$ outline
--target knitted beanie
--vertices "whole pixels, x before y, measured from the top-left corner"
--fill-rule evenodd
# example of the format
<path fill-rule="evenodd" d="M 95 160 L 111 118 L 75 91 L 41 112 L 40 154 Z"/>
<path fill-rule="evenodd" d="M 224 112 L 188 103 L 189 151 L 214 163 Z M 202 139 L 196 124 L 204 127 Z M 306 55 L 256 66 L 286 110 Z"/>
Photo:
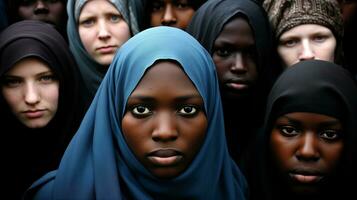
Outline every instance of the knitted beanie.
<path fill-rule="evenodd" d="M 335 36 L 337 40 L 342 39 L 343 35 L 343 20 L 340 8 L 338 2 L 335 0 L 265 0 L 263 4 L 264 8 L 268 14 L 270 21 L 272 25 L 275 30 L 276 38 L 278 38 L 286 31 L 299 25 L 306 24 L 314 24 L 321 25 L 330 29 Z"/>

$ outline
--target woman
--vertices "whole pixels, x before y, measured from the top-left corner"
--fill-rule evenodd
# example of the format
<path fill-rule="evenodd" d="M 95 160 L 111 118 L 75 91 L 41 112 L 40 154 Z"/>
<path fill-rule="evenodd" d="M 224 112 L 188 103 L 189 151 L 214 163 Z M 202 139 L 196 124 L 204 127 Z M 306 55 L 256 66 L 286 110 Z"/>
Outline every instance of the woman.
<path fill-rule="evenodd" d="M 233 0 L 207 1 L 196 13 L 188 27 L 187 32 L 194 36 L 206 49 L 212 56 L 217 70 L 222 98 L 226 128 L 227 138 L 229 142 L 230 151 L 234 159 L 238 161 L 248 146 L 256 131 L 262 122 L 263 118 L 263 107 L 269 89 L 280 70 L 278 66 L 273 64 L 274 59 L 273 46 L 273 38 L 268 19 L 263 8 L 254 1 L 246 0 L 239 1 Z"/>
<path fill-rule="evenodd" d="M 137 20 L 136 6 L 139 1 L 113 0 L 69 0 L 67 5 L 68 19 L 68 24 L 67 31 L 71 50 L 77 62 L 86 87 L 87 93 L 86 97 L 87 101 L 87 105 L 89 105 L 96 91 L 112 60 L 117 49 L 132 36 L 139 31 Z"/>
<path fill-rule="evenodd" d="M 343 20 L 339 6 L 336 0 L 265 0 L 263 5 L 268 14 L 272 25 L 275 31 L 275 35 L 278 45 L 277 49 L 283 65 L 285 69 L 300 61 L 312 59 L 324 60 L 337 63 L 342 65 L 342 41 L 344 29 L 343 26 Z"/>
<path fill-rule="evenodd" d="M 0 78 L 1 82 L 0 105 L 0 114 L 3 137 L 1 146 L 9 148 L 3 155 L 5 168 L 3 176 L 7 183 L 5 192 L 15 199 L 19 199 L 26 189 L 37 179 L 49 171 L 57 168 L 65 148 L 79 125 L 83 111 L 80 88 L 80 77 L 76 64 L 64 39 L 53 27 L 40 21 L 30 20 L 25 20 L 12 25 L 3 31 L 0 37 Z"/>
<path fill-rule="evenodd" d="M 145 0 L 145 11 L 147 16 L 148 22 L 148 27 L 162 26 L 170 26 L 182 29 L 186 29 L 191 20 L 191 19 L 195 12 L 206 0 Z"/>
<path fill-rule="evenodd" d="M 205 50 L 191 37 L 185 32 L 175 28 L 165 27 L 158 27 L 141 32 L 132 38 L 120 49 L 104 79 L 79 129 L 67 150 L 57 171 L 48 174 L 35 183 L 28 193 L 28 197 L 36 199 L 61 198 L 108 199 L 245 199 L 244 194 L 246 190 L 245 179 L 228 154 L 225 139 L 218 85 L 212 60 Z M 147 145 L 152 147 L 150 153 L 140 153 Z M 168 84 L 162 85 L 163 79 Z M 191 143 L 194 136 L 196 143 Z"/>
<path fill-rule="evenodd" d="M 265 126 L 258 138 L 255 157 L 256 162 L 251 163 L 251 172 L 248 177 L 253 199 L 348 199 L 353 198 L 354 192 L 347 180 L 356 178 L 355 168 L 356 162 L 355 155 L 357 105 L 357 86 L 350 73 L 334 63 L 324 61 L 311 60 L 299 62 L 285 71 L 276 82 L 269 96 L 265 120 Z"/>

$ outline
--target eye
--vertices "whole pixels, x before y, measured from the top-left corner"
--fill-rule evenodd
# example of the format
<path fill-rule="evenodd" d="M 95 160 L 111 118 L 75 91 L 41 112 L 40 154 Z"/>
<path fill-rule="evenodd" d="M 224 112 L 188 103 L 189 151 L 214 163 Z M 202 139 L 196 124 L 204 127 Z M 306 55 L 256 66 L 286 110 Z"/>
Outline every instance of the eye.
<path fill-rule="evenodd" d="M 110 17 L 110 21 L 115 23 L 120 21 L 121 17 L 120 15 L 111 15 Z"/>
<path fill-rule="evenodd" d="M 148 108 L 148 107 L 140 105 L 133 107 L 131 111 L 134 116 L 143 117 L 147 116 L 153 112 Z"/>
<path fill-rule="evenodd" d="M 223 49 L 219 49 L 215 50 L 215 54 L 221 57 L 228 57 L 231 53 L 232 52 L 228 49 L 227 49 L 221 48 Z"/>
<path fill-rule="evenodd" d="M 152 4 L 151 12 L 152 11 L 153 12 L 163 10 L 164 8 L 165 7 L 163 2 L 159 1 L 154 1 Z"/>
<path fill-rule="evenodd" d="M 327 37 L 328 36 L 320 35 L 316 35 L 318 36 L 314 36 L 313 40 L 316 42 L 321 43 L 325 41 L 326 41 Z"/>
<path fill-rule="evenodd" d="M 320 137 L 327 140 L 332 141 L 340 139 L 341 137 L 340 131 L 332 130 L 325 130 L 320 133 Z"/>
<path fill-rule="evenodd" d="M 39 76 L 39 81 L 43 83 L 51 83 L 55 81 L 56 80 L 58 79 L 53 75 L 44 75 L 40 77 Z"/>
<path fill-rule="evenodd" d="M 297 39 L 292 38 L 290 39 L 283 39 L 279 41 L 279 45 L 287 47 L 292 47 L 296 46 L 299 42 L 299 40 Z"/>
<path fill-rule="evenodd" d="M 180 9 L 184 9 L 190 7 L 188 3 L 186 2 L 188 1 L 179 1 L 175 3 L 175 7 L 179 8 Z"/>
<path fill-rule="evenodd" d="M 22 83 L 21 79 L 13 78 L 9 78 L 5 77 L 1 82 L 1 86 L 2 84 L 3 86 L 12 88 L 17 87 Z"/>
<path fill-rule="evenodd" d="M 94 25 L 95 21 L 93 18 L 88 18 L 90 19 L 86 19 L 82 21 L 81 20 L 79 24 L 85 27 L 90 27 Z"/>
<path fill-rule="evenodd" d="M 178 113 L 182 115 L 191 116 L 195 115 L 198 111 L 195 106 L 186 106 L 182 107 L 181 109 L 179 109 Z"/>
<path fill-rule="evenodd" d="M 299 132 L 295 127 L 291 126 L 283 126 L 279 127 L 280 131 L 282 134 L 283 135 L 288 137 L 292 137 L 298 135 L 299 133 Z"/>

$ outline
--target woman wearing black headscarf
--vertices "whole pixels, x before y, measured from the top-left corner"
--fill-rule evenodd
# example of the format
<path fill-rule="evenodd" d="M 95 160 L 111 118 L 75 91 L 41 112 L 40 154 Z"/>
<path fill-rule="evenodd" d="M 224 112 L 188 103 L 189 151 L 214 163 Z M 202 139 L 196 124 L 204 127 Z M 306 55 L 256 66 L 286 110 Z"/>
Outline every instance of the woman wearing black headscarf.
<path fill-rule="evenodd" d="M 1 142 L 3 164 L 6 170 L 2 171 L 2 179 L 6 184 L 3 194 L 12 199 L 19 199 L 32 182 L 50 170 L 57 168 L 63 152 L 72 136 L 78 127 L 83 112 L 81 98 L 79 73 L 75 62 L 63 37 L 51 26 L 43 22 L 29 20 L 16 23 L 4 30 L 0 36 L 0 78 L 1 82 L 0 105 L 0 116 L 2 137 Z M 33 76 L 34 69 L 40 69 L 38 73 Z M 46 98 L 52 100 L 46 105 Z M 20 101 L 14 103 L 16 99 Z M 33 66 L 42 66 L 36 68 Z"/>
<path fill-rule="evenodd" d="M 357 110 L 357 86 L 350 73 L 340 66 L 330 62 L 318 60 L 301 61 L 287 69 L 279 78 L 273 87 L 268 99 L 264 128 L 259 136 L 254 157 L 257 161 L 250 163 L 252 170 L 248 178 L 253 199 L 354 199 L 352 190 L 348 180 L 356 180 L 356 175 L 355 171 L 356 163 Z"/>
<path fill-rule="evenodd" d="M 194 36 L 208 51 L 211 55 L 215 63 L 218 75 L 224 110 L 225 124 L 226 132 L 231 154 L 236 161 L 240 160 L 250 143 L 262 121 L 265 101 L 269 89 L 280 70 L 278 66 L 273 63 L 275 54 L 273 52 L 273 38 L 268 19 L 265 12 L 261 6 L 254 1 L 248 0 L 236 1 L 238 0 L 220 0 L 216 1 L 209 1 L 202 5 L 196 13 L 186 31 Z"/>

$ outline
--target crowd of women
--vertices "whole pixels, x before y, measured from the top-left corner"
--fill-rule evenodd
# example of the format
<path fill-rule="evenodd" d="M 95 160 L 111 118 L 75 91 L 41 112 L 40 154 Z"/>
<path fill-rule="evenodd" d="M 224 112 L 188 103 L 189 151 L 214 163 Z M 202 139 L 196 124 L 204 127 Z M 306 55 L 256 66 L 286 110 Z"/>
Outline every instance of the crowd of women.
<path fill-rule="evenodd" d="M 349 0 L 0 0 L 0 109 L 2 160 L 2 195 L 12 199 L 182 199 L 272 200 L 289 199 L 356 199 L 352 182 L 357 179 L 357 112 L 356 53 L 353 49 L 356 45 L 357 1 Z"/>

